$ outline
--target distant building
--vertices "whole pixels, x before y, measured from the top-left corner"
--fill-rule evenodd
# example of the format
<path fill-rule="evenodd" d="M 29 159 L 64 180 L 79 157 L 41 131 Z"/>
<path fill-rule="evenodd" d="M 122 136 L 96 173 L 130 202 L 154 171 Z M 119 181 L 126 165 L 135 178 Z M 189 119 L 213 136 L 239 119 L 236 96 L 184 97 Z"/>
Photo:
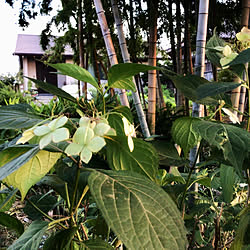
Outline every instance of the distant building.
<path fill-rule="evenodd" d="M 39 80 L 47 82 L 61 88 L 66 85 L 76 84 L 76 80 L 68 76 L 56 74 L 51 72 L 56 72 L 56 70 L 51 67 L 47 66 L 40 61 L 45 54 L 45 52 L 42 48 L 40 44 L 40 35 L 33 35 L 19 34 L 17 38 L 16 47 L 15 51 L 13 54 L 19 57 L 20 70 L 22 70 L 24 76 L 27 76 Z M 73 52 L 70 46 L 66 46 L 65 51 L 63 54 L 63 59 L 65 63 L 73 63 Z M 28 90 L 28 79 L 24 77 L 24 83 L 23 90 L 26 91 Z M 46 93 L 42 90 L 38 88 L 38 93 L 41 94 Z M 54 44 L 52 40 L 49 46 L 53 48 Z"/>

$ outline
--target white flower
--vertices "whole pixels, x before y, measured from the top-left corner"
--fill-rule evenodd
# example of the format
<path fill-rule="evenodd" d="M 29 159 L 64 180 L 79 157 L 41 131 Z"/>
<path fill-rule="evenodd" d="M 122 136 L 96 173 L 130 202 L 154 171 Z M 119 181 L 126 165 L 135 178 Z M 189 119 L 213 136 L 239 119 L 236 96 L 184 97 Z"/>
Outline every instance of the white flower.
<path fill-rule="evenodd" d="M 135 130 L 133 125 L 129 123 L 129 122 L 124 116 L 122 119 L 124 126 L 124 130 L 125 134 L 128 138 L 128 145 L 131 153 L 134 149 L 134 145 L 132 137 L 135 136 Z"/>
<path fill-rule="evenodd" d="M 56 143 L 63 141 L 69 138 L 69 132 L 67 128 L 60 128 L 64 125 L 65 125 L 68 120 L 68 118 L 64 116 L 63 116 L 54 120 L 49 123 L 35 128 L 33 132 L 35 136 L 42 136 L 42 137 L 39 142 L 39 146 L 41 150 L 43 148 L 46 146 L 52 141 Z"/>

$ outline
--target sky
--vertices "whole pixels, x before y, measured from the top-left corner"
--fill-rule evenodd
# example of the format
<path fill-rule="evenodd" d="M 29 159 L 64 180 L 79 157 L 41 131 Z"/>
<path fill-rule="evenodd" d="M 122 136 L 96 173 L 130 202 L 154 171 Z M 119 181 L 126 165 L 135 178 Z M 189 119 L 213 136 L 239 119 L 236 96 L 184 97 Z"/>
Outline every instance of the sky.
<path fill-rule="evenodd" d="M 37 16 L 35 20 L 30 20 L 30 26 L 24 30 L 19 27 L 18 23 L 19 7 L 16 3 L 12 9 L 6 2 L 0 4 L 0 30 L 1 34 L 0 43 L 0 75 L 16 74 L 19 70 L 19 66 L 18 57 L 13 55 L 15 49 L 17 37 L 18 34 L 27 34 L 40 35 L 42 30 L 46 27 L 46 23 L 52 18 L 48 16 Z M 55 4 L 53 7 L 52 16 L 54 12 L 55 14 L 58 7 L 58 3 L 61 1 L 51 1 Z M 55 30 L 54 35 L 57 35 Z"/>
<path fill-rule="evenodd" d="M 60 6 L 60 0 L 53 0 L 52 3 L 53 11 L 51 12 L 51 16 L 42 16 L 38 15 L 35 20 L 33 19 L 29 21 L 30 23 L 29 27 L 24 29 L 19 27 L 18 23 L 19 7 L 20 1 L 16 1 L 13 8 L 8 5 L 8 4 L 4 2 L 0 3 L 0 32 L 1 36 L 0 41 L 0 75 L 9 75 L 7 74 L 15 75 L 19 70 L 19 65 L 18 56 L 14 56 L 13 54 L 15 50 L 17 37 L 18 34 L 25 34 L 40 35 L 43 29 L 45 29 L 47 23 L 51 18 L 53 16 L 57 13 L 57 11 Z M 59 35 L 55 27 L 52 35 Z M 167 39 L 165 35 L 162 39 L 164 45 L 168 39 Z M 166 46 L 169 47 L 169 45 Z"/>

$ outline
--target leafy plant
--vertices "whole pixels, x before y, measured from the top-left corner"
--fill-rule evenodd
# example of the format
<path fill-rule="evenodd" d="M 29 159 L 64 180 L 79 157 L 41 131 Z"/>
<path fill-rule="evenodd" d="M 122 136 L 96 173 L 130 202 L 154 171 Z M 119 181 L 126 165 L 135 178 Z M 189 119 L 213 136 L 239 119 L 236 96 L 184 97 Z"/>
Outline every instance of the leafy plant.
<path fill-rule="evenodd" d="M 30 218 L 36 219 L 13 245 L 9 249 L 37 248 L 44 243 L 44 249 L 72 249 L 85 248 L 96 249 L 96 245 L 107 249 L 119 246 L 121 243 L 132 249 L 149 247 L 162 248 L 173 248 L 184 249 L 187 243 L 184 222 L 176 205 L 169 195 L 160 187 L 157 151 L 150 143 L 135 137 L 132 114 L 127 107 L 116 107 L 112 109 L 106 105 L 106 93 L 110 87 L 134 89 L 131 77 L 141 71 L 145 71 L 153 68 L 144 65 L 130 64 L 117 65 L 110 68 L 107 89 L 102 89 L 87 71 L 75 65 L 63 64 L 50 65 L 63 73 L 80 80 L 89 82 L 96 88 L 103 102 L 100 110 L 94 107 L 85 114 L 84 102 L 67 95 L 64 91 L 38 81 L 32 80 L 41 88 L 49 89 L 54 94 L 75 104 L 77 111 L 81 118 L 68 117 L 62 112 L 44 120 L 30 105 L 15 105 L 0 109 L 1 122 L 2 126 L 23 130 L 22 136 L 16 139 L 14 143 L 5 144 L 0 154 L 1 160 L 0 176 L 2 182 L 9 190 L 18 189 L 18 196 L 27 203 L 24 210 Z M 49 186 L 53 193 L 53 197 L 50 190 L 38 195 L 31 186 L 44 187 Z M 63 217 L 55 218 L 47 214 L 48 210 L 53 208 L 56 213 L 63 214 Z M 41 240 L 45 235 L 46 241 Z M 42 217 L 48 219 L 43 222 Z"/>

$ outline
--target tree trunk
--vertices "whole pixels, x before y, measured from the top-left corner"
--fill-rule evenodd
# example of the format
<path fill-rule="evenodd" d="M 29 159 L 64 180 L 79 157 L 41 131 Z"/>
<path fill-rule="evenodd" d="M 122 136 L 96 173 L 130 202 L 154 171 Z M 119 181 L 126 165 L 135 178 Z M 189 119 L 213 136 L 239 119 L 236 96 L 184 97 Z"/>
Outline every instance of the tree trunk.
<path fill-rule="evenodd" d="M 106 48 L 110 63 L 112 65 L 118 64 L 118 62 L 117 58 L 113 44 L 108 26 L 104 11 L 102 5 L 101 0 L 94 0 L 96 11 L 101 28 L 103 37 L 105 42 Z M 120 96 L 121 104 L 125 106 L 129 107 L 129 104 L 125 89 L 120 90 L 120 88 L 118 91 Z"/>
<path fill-rule="evenodd" d="M 201 77 L 205 76 L 204 75 L 205 67 L 205 50 L 207 31 L 208 11 L 209 4 L 209 0 L 200 0 L 199 3 L 199 8 L 198 25 L 197 29 L 196 46 L 195 67 L 195 74 Z M 199 117 L 203 115 L 201 105 L 197 104 L 198 103 L 193 103 L 193 107 L 192 114 L 193 117 Z"/>
<path fill-rule="evenodd" d="M 149 19 L 150 23 L 149 32 L 149 52 L 148 65 L 152 66 L 156 66 L 156 53 L 157 31 L 157 27 L 158 5 L 158 0 L 154 0 L 156 1 L 149 1 L 148 5 L 149 13 Z M 151 130 L 151 134 L 155 134 L 156 111 L 156 85 L 157 83 L 156 70 L 150 70 L 148 73 L 148 119 L 150 130 Z"/>
<path fill-rule="evenodd" d="M 250 4 L 249 0 L 242 0 L 242 8 L 241 25 L 243 27 L 247 27 L 248 29 L 249 21 L 249 12 Z M 246 88 L 244 87 L 239 87 L 241 88 L 239 102 L 239 111 L 242 113 L 244 113 L 245 107 L 246 91 Z M 243 117 L 240 113 L 238 116 L 240 121 L 242 121 Z M 245 74 L 243 78 L 244 80 L 246 79 L 246 75 Z"/>
<path fill-rule="evenodd" d="M 130 63 L 130 58 L 127 47 L 126 42 L 125 36 L 124 36 L 122 20 L 121 20 L 118 8 L 117 1 L 115 0 L 111 0 L 114 17 L 118 33 L 119 42 L 121 51 L 122 53 L 123 61 L 126 63 Z M 149 131 L 144 112 L 143 111 L 139 96 L 137 87 L 135 82 L 135 78 L 133 78 L 134 83 L 136 88 L 136 91 L 132 93 L 133 100 L 135 105 L 138 117 L 142 131 L 144 137 L 149 137 L 150 135 Z"/>

